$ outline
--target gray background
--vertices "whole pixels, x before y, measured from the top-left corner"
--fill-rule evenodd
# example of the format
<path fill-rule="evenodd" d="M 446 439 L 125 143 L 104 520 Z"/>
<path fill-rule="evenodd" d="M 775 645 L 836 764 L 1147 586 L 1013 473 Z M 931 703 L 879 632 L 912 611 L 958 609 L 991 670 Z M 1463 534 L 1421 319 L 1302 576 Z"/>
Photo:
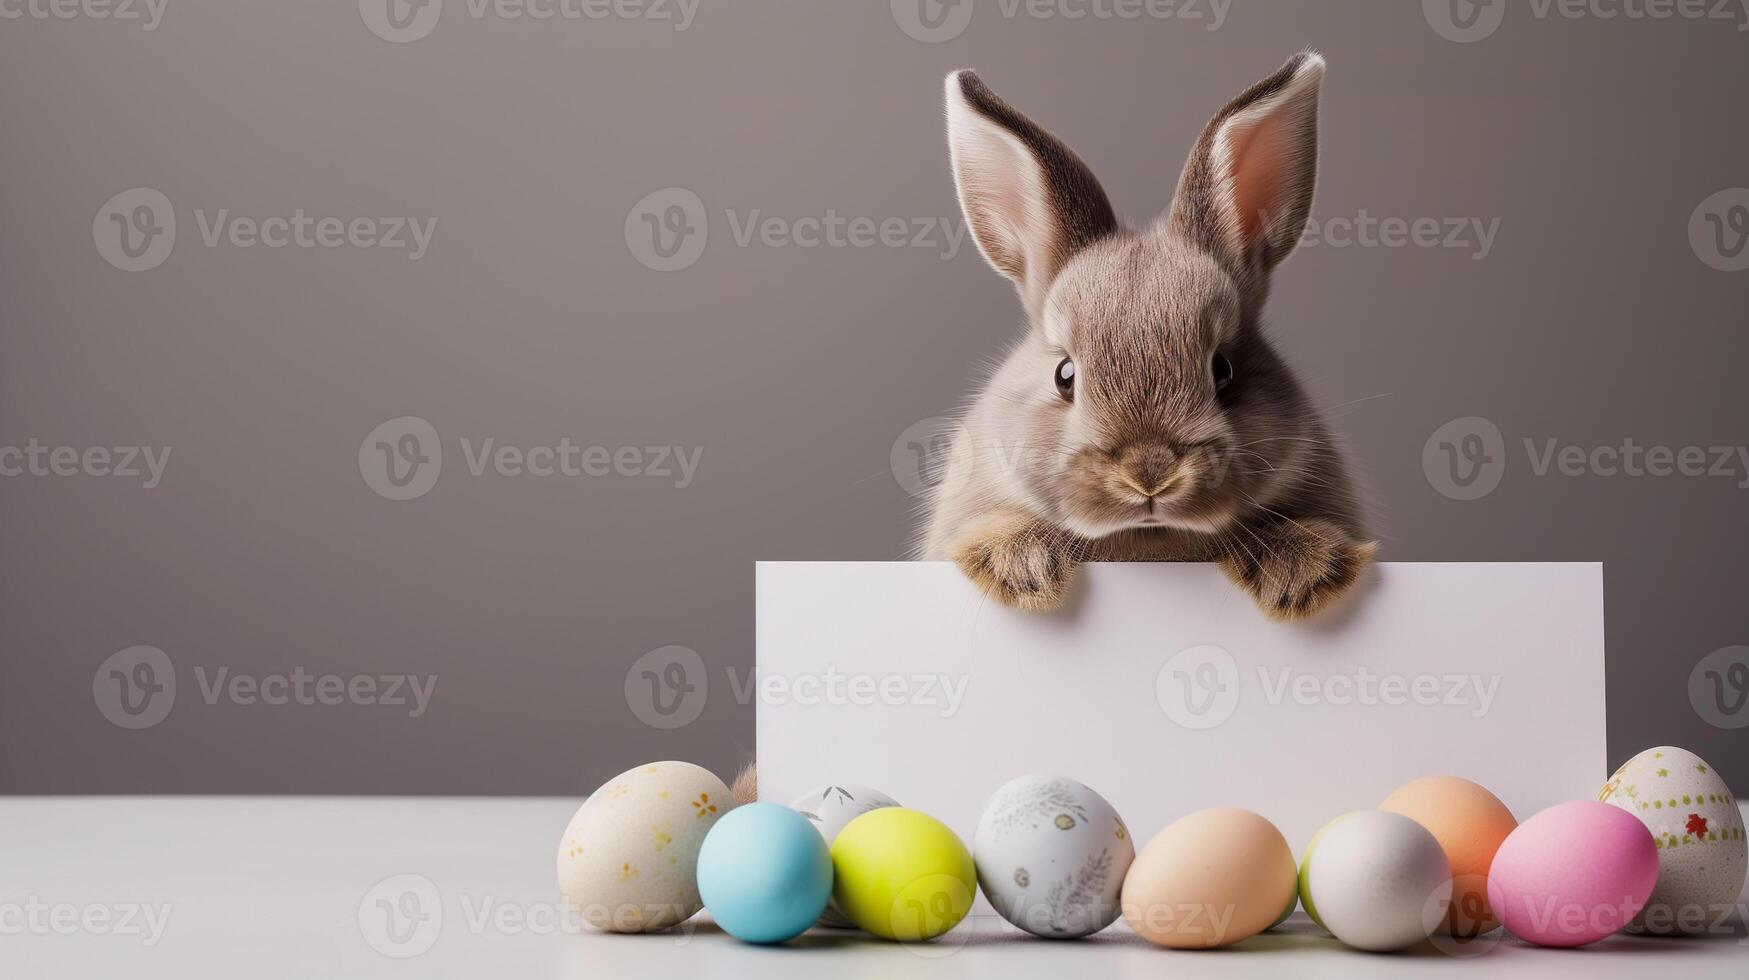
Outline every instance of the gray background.
<path fill-rule="evenodd" d="M 1081 151 L 1128 220 L 1146 221 L 1166 203 L 1189 143 L 1219 104 L 1308 44 L 1328 56 L 1318 221 L 1359 216 L 1499 221 L 1493 249 L 1317 244 L 1281 269 L 1271 328 L 1331 415 L 1370 491 L 1388 559 L 1605 561 L 1612 763 L 1654 743 L 1692 746 L 1749 787 L 1749 737 L 1705 720 L 1690 699 L 1690 675 L 1712 650 L 1749 642 L 1743 478 L 1535 475 L 1522 444 L 1743 445 L 1746 273 L 1715 270 L 1689 242 L 1689 218 L 1710 194 L 1749 183 L 1749 37 L 1736 22 L 1538 17 L 1515 2 L 1492 37 L 1456 44 L 1414 2 L 1233 2 L 1219 31 L 1205 19 L 1044 19 L 979 0 L 961 34 L 934 44 L 908 36 L 888 2 L 705 2 L 694 22 L 481 20 L 450 0 L 430 36 L 397 45 L 371 33 L 356 3 L 170 3 L 157 29 L 97 18 L 0 20 L 0 445 L 174 446 L 162 484 L 88 475 L 0 477 L 0 789 L 9 792 L 575 793 L 638 761 L 676 756 L 728 771 L 752 750 L 752 711 L 716 687 L 694 723 L 668 732 L 642 724 L 625 695 L 626 671 L 645 652 L 676 643 L 696 650 L 715 678 L 752 666 L 755 559 L 887 559 L 905 554 L 914 502 L 888 458 L 901 432 L 951 409 L 1020 322 L 1014 295 L 971 248 L 739 246 L 724 213 L 958 219 L 941 131 L 940 77 L 965 65 Z M 382 248 L 207 248 L 194 211 L 252 215 L 415 216 L 440 222 L 424 258 Z M 460 438 L 519 444 L 703 447 L 697 479 L 470 477 Z M 236 673 L 435 674 L 439 686 L 424 716 L 380 704 L 273 706 L 201 699 L 195 669 Z M 124 273 L 99 254 L 92 221 L 111 194 L 152 187 L 174 202 L 179 238 L 161 267 Z M 385 500 L 363 479 L 359 442 L 384 420 L 425 418 L 443 438 L 442 477 L 417 500 Z M 1498 425 L 1508 461 L 1498 489 L 1478 501 L 1451 500 L 1423 468 L 1423 449 L 1442 424 L 1473 415 Z M 109 656 L 138 644 L 164 650 L 180 688 L 169 717 L 140 731 L 107 722 L 92 680 Z M 640 199 L 669 186 L 690 189 L 705 203 L 710 235 L 695 264 L 666 274 L 642 265 L 624 228 Z"/>

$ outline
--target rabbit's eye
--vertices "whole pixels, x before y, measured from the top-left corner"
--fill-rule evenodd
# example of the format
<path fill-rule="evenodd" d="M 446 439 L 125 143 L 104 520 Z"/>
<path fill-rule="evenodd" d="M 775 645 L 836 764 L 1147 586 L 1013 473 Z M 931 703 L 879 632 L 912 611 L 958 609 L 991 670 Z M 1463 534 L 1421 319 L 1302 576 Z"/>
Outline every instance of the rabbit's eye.
<path fill-rule="evenodd" d="M 1065 357 L 1059 363 L 1054 372 L 1054 379 L 1056 387 L 1064 399 L 1073 401 L 1074 384 L 1076 372 L 1076 367 L 1072 359 Z"/>
<path fill-rule="evenodd" d="M 1224 392 L 1232 382 L 1234 375 L 1234 370 L 1230 361 L 1224 354 L 1217 352 L 1213 357 L 1211 369 L 1214 382 L 1217 393 Z"/>

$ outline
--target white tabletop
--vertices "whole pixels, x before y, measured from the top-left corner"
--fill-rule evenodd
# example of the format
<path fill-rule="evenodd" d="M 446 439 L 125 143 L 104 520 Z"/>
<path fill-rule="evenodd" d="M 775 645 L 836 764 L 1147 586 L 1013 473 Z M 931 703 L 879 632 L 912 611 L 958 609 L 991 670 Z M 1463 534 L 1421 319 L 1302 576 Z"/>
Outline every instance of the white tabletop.
<path fill-rule="evenodd" d="M 777 977 L 885 978 L 906 970 L 928 970 L 931 977 L 1161 976 L 1171 968 L 1191 976 L 1396 978 L 1509 968 L 1513 977 L 1740 979 L 1749 965 L 1749 931 L 1740 912 L 1725 934 L 1671 941 L 1622 935 L 1579 951 L 1541 950 L 1507 940 L 1470 963 L 1433 951 L 1383 957 L 1348 951 L 1299 916 L 1281 930 L 1214 953 L 1175 953 L 1153 948 L 1119 926 L 1086 941 L 1056 942 L 1027 938 L 998 920 L 975 918 L 938 943 L 903 947 L 849 932 L 817 929 L 784 948 L 757 948 L 738 943 L 700 916 L 672 934 L 612 937 L 588 932 L 560 917 L 552 849 L 576 802 L 552 799 L 148 798 L 13 799 L 0 799 L 0 975 L 9 978 L 124 976 L 131 978 L 502 977 L 632 978 Z"/>

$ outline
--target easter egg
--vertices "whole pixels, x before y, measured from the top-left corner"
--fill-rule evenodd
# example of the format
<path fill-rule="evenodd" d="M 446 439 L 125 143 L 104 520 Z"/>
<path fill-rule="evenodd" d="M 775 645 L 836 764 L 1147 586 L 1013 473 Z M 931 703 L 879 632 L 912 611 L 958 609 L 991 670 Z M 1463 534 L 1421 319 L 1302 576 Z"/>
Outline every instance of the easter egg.
<path fill-rule="evenodd" d="M 1516 818 L 1496 796 L 1480 785 L 1462 778 L 1441 776 L 1418 779 L 1396 790 L 1381 805 L 1379 809 L 1408 816 L 1430 832 L 1437 839 L 1451 866 L 1452 888 L 1449 911 L 1439 926 L 1445 934 L 1472 939 L 1488 933 L 1499 925 L 1488 904 L 1486 885 L 1488 870 L 1499 847 L 1517 826 Z"/>
<path fill-rule="evenodd" d="M 940 821 L 914 810 L 887 806 L 856 817 L 840 831 L 830 850 L 834 872 L 833 899 L 853 924 L 879 937 L 904 941 L 928 940 L 947 933 L 969 913 L 977 887 L 973 858 L 958 837 Z"/>
<path fill-rule="evenodd" d="M 1123 879 L 1135 855 L 1134 844 L 1121 818 L 1107 801 L 1083 784 L 1066 778 L 1031 775 L 1014 779 L 997 790 L 986 805 L 974 839 L 974 855 L 980 887 L 1000 916 L 1028 933 L 1046 938 L 1076 938 L 1096 933 L 1115 921 L 1121 910 L 1119 899 Z"/>
<path fill-rule="evenodd" d="M 1639 754 L 1622 766 L 1604 786 L 1599 800 L 1634 814 L 1650 830 L 1658 850 L 1659 876 L 1645 908 L 1629 928 L 1654 934 L 1698 934 L 1732 912 L 1744 882 L 1749 855 L 1742 813 L 1724 780 L 1703 759 L 1684 749 L 1663 746 Z"/>
<path fill-rule="evenodd" d="M 862 786 L 845 784 L 824 786 L 800 795 L 790 805 L 810 822 L 829 848 L 843 827 L 858 816 L 875 809 L 898 806 L 897 801 L 877 790 Z M 820 924 L 835 928 L 850 928 L 854 925 L 842 913 L 833 902 L 829 902 L 826 910 L 820 918 Z"/>
<path fill-rule="evenodd" d="M 688 919 L 702 908 L 695 868 L 701 844 L 715 823 L 731 807 L 729 788 L 713 773 L 690 763 L 666 761 L 631 769 L 606 782 L 577 811 L 560 839 L 557 857 L 558 880 L 562 892 L 586 923 L 603 931 L 636 933 L 666 928 Z"/>
<path fill-rule="evenodd" d="M 1123 916 L 1135 932 L 1154 944 L 1177 949 L 1207 949 L 1238 943 L 1272 926 L 1291 901 L 1295 887 L 1295 868 L 1291 849 L 1277 827 L 1257 814 L 1237 809 L 1212 809 L 1193 813 L 1164 828 L 1137 854 L 1124 879 L 1121 894 Z"/>
<path fill-rule="evenodd" d="M 1575 801 L 1555 806 L 1524 821 L 1499 848 L 1489 874 L 1488 889 L 1491 908 L 1510 932 L 1530 942 L 1550 947 L 1575 947 L 1600 940 L 1626 927 L 1643 908 L 1659 876 L 1658 850 L 1650 831 L 1633 814 L 1612 805 L 1591 801 Z"/>
<path fill-rule="evenodd" d="M 752 803 L 737 807 L 716 821 L 703 843 L 697 861 L 698 890 L 705 908 L 725 932 L 751 943 L 781 943 L 801 934 L 820 917 L 830 896 L 833 877 L 830 850 L 806 818 L 792 809 L 773 803 Z"/>
<path fill-rule="evenodd" d="M 1417 822 L 1396 812 L 1359 811 L 1336 818 L 1319 831 L 1308 846 L 1299 871 L 1299 897 L 1309 916 L 1343 943 L 1358 949 L 1377 952 L 1402 950 L 1421 943 L 1441 924 L 1451 897 L 1451 866 L 1436 837 Z"/>

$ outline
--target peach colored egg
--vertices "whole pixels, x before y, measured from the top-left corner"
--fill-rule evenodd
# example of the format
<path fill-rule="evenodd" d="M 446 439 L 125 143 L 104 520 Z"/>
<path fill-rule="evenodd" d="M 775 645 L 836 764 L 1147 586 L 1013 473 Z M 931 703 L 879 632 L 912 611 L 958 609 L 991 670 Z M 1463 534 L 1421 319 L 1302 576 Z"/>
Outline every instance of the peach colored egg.
<path fill-rule="evenodd" d="M 1191 814 L 1161 830 L 1136 857 L 1125 876 L 1120 897 L 1125 919 L 1134 931 L 1156 945 L 1179 949 L 1205 949 L 1235 944 L 1272 926 L 1295 895 L 1298 874 L 1290 847 L 1276 827 L 1260 815 L 1239 809 L 1211 809 Z"/>
<path fill-rule="evenodd" d="M 1487 899 L 1487 874 L 1499 847 L 1519 824 L 1509 808 L 1487 789 L 1464 778 L 1441 776 L 1415 780 L 1394 791 L 1379 808 L 1411 818 L 1432 833 L 1450 861 L 1453 884 L 1450 911 L 1440 928 L 1448 934 L 1472 939 L 1493 930 L 1499 923 Z"/>

